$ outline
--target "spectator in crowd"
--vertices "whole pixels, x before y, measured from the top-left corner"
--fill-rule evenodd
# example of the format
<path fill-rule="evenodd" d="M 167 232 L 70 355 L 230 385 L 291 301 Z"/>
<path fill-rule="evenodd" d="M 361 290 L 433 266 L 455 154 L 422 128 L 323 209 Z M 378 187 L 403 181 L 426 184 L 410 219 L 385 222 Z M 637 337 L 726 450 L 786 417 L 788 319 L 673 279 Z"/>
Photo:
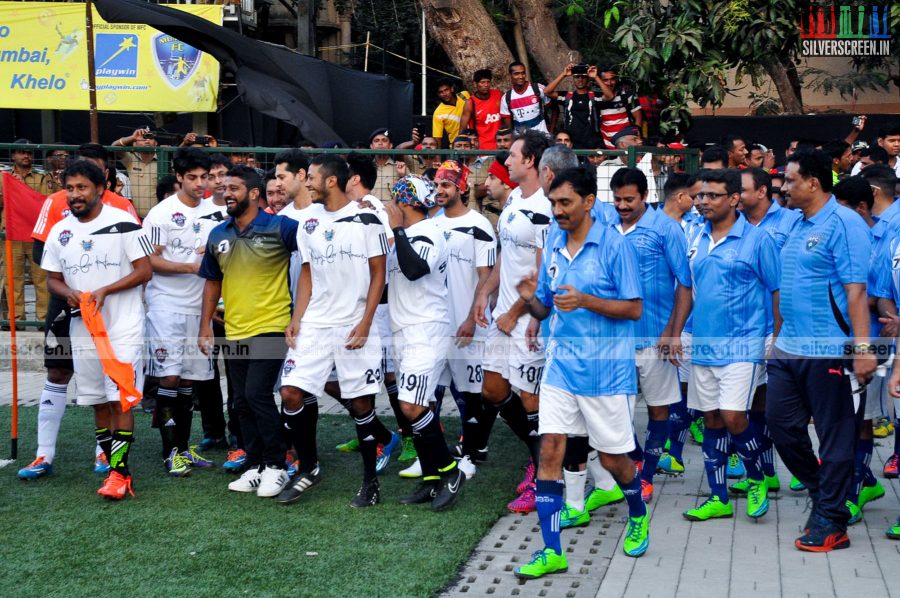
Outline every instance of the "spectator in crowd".
<path fill-rule="evenodd" d="M 475 90 L 466 103 L 461 119 L 462 127 L 476 129 L 479 142 L 478 149 L 489 150 L 497 149 L 496 136 L 501 124 L 500 108 L 503 95 L 499 90 L 491 87 L 493 75 L 489 69 L 480 69 L 473 74 L 473 82 Z"/>
<path fill-rule="evenodd" d="M 375 156 L 375 162 L 378 169 L 378 177 L 372 193 L 383 202 L 390 201 L 390 192 L 393 185 L 402 176 L 414 168 L 412 158 L 407 156 L 400 160 L 394 160 L 387 154 L 380 154 Z M 395 148 L 392 139 L 393 131 L 385 127 L 379 127 L 372 132 L 369 137 L 369 148 L 375 150 L 389 150 Z M 417 128 L 413 130 L 412 140 L 397 145 L 397 149 L 408 149 L 414 147 L 420 140 Z"/>
<path fill-rule="evenodd" d="M 822 150 L 830 156 L 832 160 L 832 170 L 833 184 L 837 184 L 841 176 L 849 172 L 851 164 L 851 155 L 850 144 L 843 140 L 837 139 L 833 139 L 823 145 Z"/>
<path fill-rule="evenodd" d="M 729 161 L 728 153 L 722 146 L 715 145 L 705 148 L 701 156 L 701 169 L 721 169 L 726 167 Z"/>
<path fill-rule="evenodd" d="M 62 187 L 60 176 L 67 164 L 69 157 L 69 152 L 64 149 L 54 149 L 47 152 L 44 159 L 45 169 L 51 178 L 49 184 L 51 192 L 59 191 Z M 63 145 L 58 142 L 54 142 L 53 145 Z"/>
<path fill-rule="evenodd" d="M 612 203 L 612 195 L 610 191 L 610 181 L 614 173 L 620 168 L 626 166 L 623 156 L 618 156 L 610 160 L 607 160 L 596 169 L 598 178 L 597 187 L 597 201 L 605 203 Z M 637 155 L 636 167 L 643 172 L 647 179 L 648 189 L 646 200 L 649 204 L 655 205 L 659 200 L 654 169 L 658 168 L 653 159 L 652 154 L 646 153 Z M 628 126 L 620 129 L 612 138 L 612 142 L 617 150 L 626 150 L 630 147 L 636 147 L 644 144 L 637 126 Z"/>
<path fill-rule="evenodd" d="M 133 184 L 132 195 L 132 200 L 140 216 L 144 217 L 154 204 L 155 186 L 158 180 L 158 164 L 156 152 L 152 151 L 132 152 L 128 151 L 121 154 L 119 158 L 126 168 L 129 178 Z M 131 135 L 120 138 L 112 142 L 111 146 L 117 146 L 141 148 L 154 148 L 158 146 L 156 135 L 147 128 L 138 128 Z"/>
<path fill-rule="evenodd" d="M 897 155 L 900 155 L 900 121 L 898 121 L 881 127 L 877 134 L 877 148 L 873 147 L 869 147 L 869 163 L 885 163 L 893 168 L 898 177 L 900 177 L 900 160 Z M 854 167 L 851 173 L 853 175 L 858 174 L 861 169 L 868 165 L 865 160 L 861 159 Z M 871 153 L 877 149 L 882 149 L 886 154 L 886 160 L 882 158 L 881 152 Z M 865 157 L 865 152 L 862 152 L 861 156 Z"/>
<path fill-rule="evenodd" d="M 448 78 L 443 78 L 438 81 L 437 92 L 440 102 L 434 112 L 432 119 L 432 134 L 441 146 L 445 135 L 448 141 L 447 146 L 451 145 L 461 129 L 466 126 L 462 121 L 463 112 L 469 97 L 468 92 L 456 93 L 455 86 L 452 80 Z"/>
<path fill-rule="evenodd" d="M 607 148 L 616 148 L 612 137 L 623 128 L 629 126 L 635 126 L 639 128 L 643 125 L 644 119 L 640 104 L 628 88 L 620 83 L 617 71 L 615 67 L 610 66 L 599 69 L 599 76 L 594 79 L 601 88 L 603 101 L 600 106 L 600 132 Z M 599 201 L 604 201 L 601 197 Z"/>
<path fill-rule="evenodd" d="M 546 106 L 551 102 L 550 98 L 546 95 L 544 85 L 528 81 L 525 65 L 521 62 L 515 61 L 509 65 L 508 70 L 512 87 L 503 96 L 501 101 L 500 112 L 502 127 L 512 129 L 517 133 L 531 128 L 548 134 L 546 118 Z"/>
<path fill-rule="evenodd" d="M 745 139 L 740 135 L 729 134 L 724 137 L 721 145 L 726 150 L 728 159 L 727 158 L 726 168 L 745 168 L 747 164 L 748 150 Z"/>
<path fill-rule="evenodd" d="M 573 141 L 570 132 L 567 130 L 563 129 L 558 131 L 554 137 L 555 144 L 563 145 L 571 149 L 573 148 Z"/>
<path fill-rule="evenodd" d="M 495 141 L 496 139 L 497 150 L 504 151 L 509 151 L 513 141 L 513 132 L 511 128 L 507 127 L 502 127 L 497 131 Z"/>
<path fill-rule="evenodd" d="M 595 148 L 601 145 L 600 124 L 600 107 L 603 101 L 591 88 L 591 80 L 597 78 L 597 66 L 570 63 L 545 89 L 547 96 L 556 101 L 561 111 L 563 128 L 568 132 L 572 145 L 576 149 L 586 149 Z M 557 89 L 564 80 L 572 76 L 572 89 L 561 96 Z"/>

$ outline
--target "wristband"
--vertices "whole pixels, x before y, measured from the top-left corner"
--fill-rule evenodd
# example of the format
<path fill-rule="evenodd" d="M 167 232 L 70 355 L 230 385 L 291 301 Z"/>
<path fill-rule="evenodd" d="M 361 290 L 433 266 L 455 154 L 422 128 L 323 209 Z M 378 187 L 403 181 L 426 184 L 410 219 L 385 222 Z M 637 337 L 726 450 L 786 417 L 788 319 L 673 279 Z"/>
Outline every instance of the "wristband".
<path fill-rule="evenodd" d="M 858 343 L 853 345 L 853 354 L 858 355 L 874 353 L 874 347 L 869 343 Z"/>

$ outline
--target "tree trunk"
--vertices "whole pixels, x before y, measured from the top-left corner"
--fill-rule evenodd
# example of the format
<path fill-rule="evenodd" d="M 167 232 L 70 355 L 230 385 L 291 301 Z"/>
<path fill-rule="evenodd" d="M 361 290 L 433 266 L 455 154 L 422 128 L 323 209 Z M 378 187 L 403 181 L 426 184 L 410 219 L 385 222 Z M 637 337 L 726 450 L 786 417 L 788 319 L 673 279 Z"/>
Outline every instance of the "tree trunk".
<path fill-rule="evenodd" d="M 775 85 L 779 95 L 783 108 L 785 114 L 802 114 L 803 110 L 801 97 L 794 89 L 787 71 L 783 64 L 775 57 L 771 57 L 763 62 L 763 66 Z"/>
<path fill-rule="evenodd" d="M 531 81 L 531 75 L 529 62 L 527 52 L 527 47 L 525 41 L 520 14 L 515 4 L 511 4 L 511 11 L 514 22 L 513 27 L 513 32 L 517 59 L 525 65 L 526 73 L 526 77 Z"/>
<path fill-rule="evenodd" d="M 471 77 L 477 69 L 490 68 L 494 75 L 494 85 L 501 88 L 508 88 L 508 79 L 507 68 L 513 57 L 491 17 L 480 0 L 422 0 L 429 32 L 434 39 L 440 44 L 458 72 L 463 77 L 465 88 L 471 87 Z"/>
<path fill-rule="evenodd" d="M 552 13 L 550 0 L 511 0 L 522 16 L 522 25 L 529 52 L 547 81 L 554 79 L 565 67 L 570 62 L 580 62 L 581 56 L 579 52 L 571 49 L 561 37 L 557 28 L 555 19 Z"/>

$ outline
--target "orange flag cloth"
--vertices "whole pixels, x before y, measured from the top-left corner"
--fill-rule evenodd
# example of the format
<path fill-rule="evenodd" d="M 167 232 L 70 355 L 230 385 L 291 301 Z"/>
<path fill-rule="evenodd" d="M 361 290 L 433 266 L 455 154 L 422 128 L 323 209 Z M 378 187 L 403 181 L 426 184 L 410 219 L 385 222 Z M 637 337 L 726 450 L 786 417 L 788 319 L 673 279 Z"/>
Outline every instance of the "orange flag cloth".
<path fill-rule="evenodd" d="M 95 303 L 90 299 L 91 294 L 86 292 L 81 295 L 80 304 L 81 316 L 94 342 L 104 373 L 117 384 L 120 394 L 120 401 L 123 412 L 127 412 L 142 399 L 142 393 L 135 388 L 135 375 L 132 365 L 118 360 L 110 341 L 100 312 L 94 313 Z"/>

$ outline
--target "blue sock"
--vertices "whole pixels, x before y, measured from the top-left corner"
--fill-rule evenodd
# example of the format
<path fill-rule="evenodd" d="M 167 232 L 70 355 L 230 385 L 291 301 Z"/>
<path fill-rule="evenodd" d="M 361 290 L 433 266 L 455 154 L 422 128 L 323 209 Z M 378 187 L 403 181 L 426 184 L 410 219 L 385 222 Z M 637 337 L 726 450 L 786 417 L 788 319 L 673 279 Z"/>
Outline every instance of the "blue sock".
<path fill-rule="evenodd" d="M 646 505 L 643 501 L 641 491 L 640 477 L 635 475 L 632 481 L 628 484 L 624 484 L 620 481 L 616 480 L 623 493 L 629 509 L 629 517 L 640 517 L 646 514 Z"/>
<path fill-rule="evenodd" d="M 563 505 L 564 481 L 551 481 L 537 479 L 536 484 L 536 507 L 543 539 L 546 547 L 553 549 L 557 554 L 561 554 L 560 515 Z"/>
<path fill-rule="evenodd" d="M 681 401 L 676 404 L 670 405 L 669 416 L 669 430 L 668 434 L 669 446 L 668 452 L 672 457 L 680 462 L 683 462 L 683 450 L 686 440 L 690 423 L 691 423 L 686 406 L 686 396 L 683 395 Z"/>
<path fill-rule="evenodd" d="M 742 433 L 732 436 L 733 443 L 738 454 L 743 462 L 747 472 L 747 477 L 752 480 L 759 481 L 763 481 L 763 475 L 760 465 L 760 450 L 759 445 L 756 439 L 754 427 L 749 425 Z"/>
<path fill-rule="evenodd" d="M 668 420 L 661 421 L 653 420 L 648 421 L 644 453 L 644 462 L 641 477 L 648 482 L 652 483 L 655 472 L 664 447 L 668 431 Z"/>
<path fill-rule="evenodd" d="M 863 486 L 869 486 L 874 485 L 877 481 L 871 470 L 870 465 L 874 449 L 874 439 L 859 439 L 857 442 L 857 453 L 862 449 L 864 451 L 863 466 Z"/>
<path fill-rule="evenodd" d="M 728 457 L 727 450 L 728 442 L 725 428 L 713 429 L 706 427 L 704 434 L 704 439 L 702 447 L 707 478 L 712 494 L 717 495 L 723 504 L 729 502 L 726 484 L 726 478 L 725 471 Z"/>
<path fill-rule="evenodd" d="M 774 447 L 772 439 L 770 435 L 764 412 L 751 412 L 749 414 L 750 423 L 754 430 L 757 442 L 760 448 L 760 464 L 764 475 L 770 477 L 775 475 L 775 462 Z"/>
<path fill-rule="evenodd" d="M 631 457 L 633 461 L 637 461 L 644 462 L 644 453 L 637 436 L 635 432 L 634 437 L 635 449 L 628 453 L 629 457 Z"/>

